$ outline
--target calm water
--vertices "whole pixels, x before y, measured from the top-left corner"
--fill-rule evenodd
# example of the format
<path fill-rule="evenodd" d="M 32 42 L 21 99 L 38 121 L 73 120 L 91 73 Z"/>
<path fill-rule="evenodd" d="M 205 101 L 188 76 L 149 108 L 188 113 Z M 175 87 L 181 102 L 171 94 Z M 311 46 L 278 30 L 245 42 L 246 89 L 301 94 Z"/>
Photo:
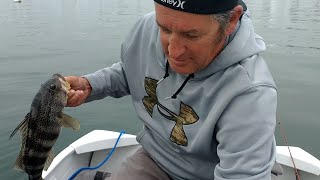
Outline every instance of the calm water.
<path fill-rule="evenodd" d="M 29 110 L 30 103 L 41 83 L 57 72 L 67 75 L 71 74 L 78 75 L 89 73 L 118 61 L 121 42 L 136 20 L 145 13 L 153 10 L 153 0 L 22 0 L 21 4 L 14 3 L 10 0 L 1 0 L 0 5 L 0 152 L 0 179 L 26 179 L 26 174 L 12 170 L 15 159 L 19 150 L 20 136 L 16 135 L 12 140 L 8 140 L 9 135 Z M 247 3 L 253 16 L 256 30 L 266 41 L 268 45 L 268 51 L 263 53 L 275 78 L 279 91 L 279 116 L 284 125 L 290 145 L 300 146 L 320 159 L 320 145 L 318 141 L 320 122 L 319 94 L 320 85 L 319 81 L 320 73 L 320 0 L 255 0 Z M 77 132 L 64 128 L 55 148 L 57 154 L 70 143 L 94 129 L 105 129 L 117 131 L 124 129 L 129 133 L 136 134 L 141 126 L 135 114 L 129 97 L 119 99 L 108 98 L 76 108 L 67 108 L 65 112 L 81 120 L 81 130 Z M 283 139 L 277 128 L 277 139 L 278 145 L 283 144 Z"/>

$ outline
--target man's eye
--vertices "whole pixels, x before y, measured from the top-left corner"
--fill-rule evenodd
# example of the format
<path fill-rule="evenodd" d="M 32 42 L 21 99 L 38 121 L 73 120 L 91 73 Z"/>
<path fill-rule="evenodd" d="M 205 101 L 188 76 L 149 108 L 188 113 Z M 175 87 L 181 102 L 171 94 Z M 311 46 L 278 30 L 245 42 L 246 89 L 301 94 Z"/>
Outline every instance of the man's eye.
<path fill-rule="evenodd" d="M 185 34 L 186 37 L 191 39 L 195 39 L 199 37 L 198 35 L 190 34 Z"/>
<path fill-rule="evenodd" d="M 171 33 L 171 31 L 167 29 L 163 28 L 160 29 L 163 31 L 163 32 L 169 34 L 167 33 Z"/>

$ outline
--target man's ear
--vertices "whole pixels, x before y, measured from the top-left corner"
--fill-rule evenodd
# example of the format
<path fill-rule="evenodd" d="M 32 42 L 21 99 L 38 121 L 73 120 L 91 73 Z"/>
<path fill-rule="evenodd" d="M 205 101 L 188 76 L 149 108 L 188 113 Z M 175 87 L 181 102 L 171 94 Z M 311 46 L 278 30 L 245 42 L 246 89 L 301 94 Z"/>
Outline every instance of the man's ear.
<path fill-rule="evenodd" d="M 233 33 L 240 18 L 243 13 L 243 7 L 240 5 L 238 5 L 234 7 L 232 11 L 233 11 L 232 14 L 230 18 L 229 24 L 227 28 L 225 33 L 227 34 L 225 35 L 231 35 L 229 34 Z"/>

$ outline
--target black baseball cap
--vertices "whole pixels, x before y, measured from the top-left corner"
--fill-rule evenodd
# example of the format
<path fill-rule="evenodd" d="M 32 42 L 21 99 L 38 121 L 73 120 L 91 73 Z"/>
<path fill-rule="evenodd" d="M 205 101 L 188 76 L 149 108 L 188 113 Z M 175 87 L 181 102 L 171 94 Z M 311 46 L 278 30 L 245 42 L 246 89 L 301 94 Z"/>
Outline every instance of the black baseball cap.
<path fill-rule="evenodd" d="M 248 9 L 247 8 L 245 4 L 242 0 L 153 0 L 157 3 L 170 8 L 173 9 L 186 12 L 198 14 L 216 14 L 225 12 L 231 10 L 237 5 L 242 5 L 244 10 Z"/>

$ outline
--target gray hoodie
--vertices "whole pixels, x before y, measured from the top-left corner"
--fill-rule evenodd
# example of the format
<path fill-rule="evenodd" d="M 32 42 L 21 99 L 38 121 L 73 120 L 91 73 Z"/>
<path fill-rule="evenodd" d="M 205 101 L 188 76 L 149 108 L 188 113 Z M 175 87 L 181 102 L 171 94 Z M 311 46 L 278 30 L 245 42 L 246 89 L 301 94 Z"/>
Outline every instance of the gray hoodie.
<path fill-rule="evenodd" d="M 274 81 L 267 66 L 260 53 L 266 49 L 263 39 L 253 32 L 254 31 L 248 10 L 243 16 L 238 28 L 229 39 L 223 51 L 203 70 L 194 74 L 194 78 L 189 79 L 175 99 L 166 99 L 174 94 L 181 86 L 188 75 L 179 74 L 166 67 L 166 58 L 163 52 L 159 36 L 159 29 L 155 21 L 155 13 L 149 13 L 136 23 L 131 32 L 123 43 L 121 51 L 121 61 L 94 73 L 85 76 L 89 81 L 93 89 L 88 101 L 101 99 L 107 96 L 120 97 L 130 94 L 136 111 L 143 124 L 141 132 L 137 135 L 137 139 L 146 151 L 158 165 L 174 179 L 205 180 L 222 180 L 226 179 L 249 180 L 271 180 L 271 170 L 275 160 L 275 147 L 274 131 L 276 124 L 276 115 L 277 93 Z M 166 69 L 168 69 L 169 76 L 158 84 L 159 80 L 164 76 Z"/>

